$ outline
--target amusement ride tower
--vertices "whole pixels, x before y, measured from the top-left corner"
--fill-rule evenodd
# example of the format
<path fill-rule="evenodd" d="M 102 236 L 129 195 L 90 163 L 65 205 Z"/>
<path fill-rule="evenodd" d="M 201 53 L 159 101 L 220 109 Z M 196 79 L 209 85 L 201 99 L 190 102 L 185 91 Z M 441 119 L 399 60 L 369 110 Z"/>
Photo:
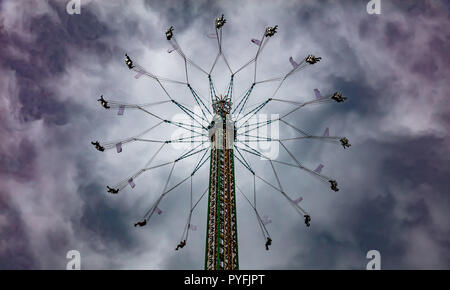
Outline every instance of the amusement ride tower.
<path fill-rule="evenodd" d="M 324 165 L 320 164 L 313 170 L 301 163 L 285 144 L 286 142 L 312 139 L 342 145 L 343 149 L 350 147 L 349 139 L 341 136 L 330 136 L 329 127 L 321 134 L 310 134 L 285 120 L 294 113 L 307 106 L 332 102 L 343 103 L 346 99 L 339 91 L 322 96 L 318 89 L 314 89 L 315 98 L 303 101 L 275 97 L 278 91 L 287 78 L 309 66 L 318 63 L 322 58 L 309 54 L 297 63 L 292 56 L 288 59 L 292 68 L 285 74 L 276 78 L 257 80 L 257 63 L 266 44 L 277 32 L 278 25 L 267 27 L 260 39 L 250 39 L 257 48 L 255 56 L 236 70 L 232 69 L 222 50 L 222 28 L 226 21 L 223 15 L 215 19 L 215 34 L 206 35 L 217 40 L 218 53 L 210 69 L 206 70 L 187 57 L 174 36 L 173 27 L 167 28 L 165 35 L 171 46 L 167 53 L 176 52 L 184 59 L 185 81 L 170 79 L 153 74 L 134 61 L 126 54 L 125 62 L 128 68 L 136 73 L 135 79 L 146 76 L 156 81 L 162 89 L 167 100 L 141 104 L 131 104 L 121 101 L 105 100 L 102 95 L 98 101 L 104 109 L 118 109 L 117 115 L 123 116 L 125 111 L 138 110 L 147 114 L 158 122 L 138 135 L 107 142 L 91 142 L 99 152 L 115 148 L 121 154 L 124 145 L 133 142 L 147 142 L 161 144 L 149 161 L 140 169 L 107 189 L 109 193 L 116 195 L 127 187 L 135 188 L 135 181 L 142 174 L 151 170 L 171 165 L 170 172 L 162 192 L 143 216 L 134 226 L 146 226 L 154 214 L 161 215 L 163 211 L 159 208 L 165 196 L 184 183 L 190 180 L 190 208 L 182 236 L 176 250 L 186 247 L 190 230 L 196 230 L 197 226 L 191 224 L 192 214 L 203 197 L 208 193 L 207 224 L 204 269 L 209 270 L 239 270 L 236 201 L 236 188 L 253 210 L 264 239 L 266 251 L 272 244 L 272 239 L 266 227 L 271 221 L 269 217 L 260 215 L 256 203 L 256 178 L 281 195 L 304 219 L 305 226 L 310 227 L 311 218 L 308 212 L 299 205 L 303 198 L 285 192 L 274 164 L 298 169 L 328 185 L 335 192 L 339 191 L 337 181 L 321 173 Z M 228 88 L 224 94 L 217 94 L 211 75 L 220 57 L 224 60 L 231 76 Z M 163 82 L 187 86 L 193 97 L 194 105 L 200 109 L 201 113 L 195 112 L 172 97 Z M 236 75 L 254 63 L 253 81 L 247 91 L 239 98 L 233 98 L 233 81 Z M 191 143 L 192 147 L 174 160 L 154 165 L 155 157 L 170 143 Z M 280 102 L 294 107 L 276 119 L 260 121 L 254 121 L 254 116 L 271 102 Z M 209 159 L 210 164 L 209 177 L 209 184 L 200 196 L 197 202 L 193 202 L 193 177 Z M 165 125 L 180 128 L 190 133 L 188 137 L 174 138 L 163 140 L 143 137 L 157 127 Z M 190 67 L 196 68 L 209 79 L 210 100 L 203 98 L 192 86 L 188 73 Z M 253 176 L 253 201 L 247 197 L 236 182 L 235 175 L 235 160 Z M 290 158 L 291 162 L 280 161 L 250 146 L 256 142 L 271 142 L 281 146 Z M 190 123 L 172 121 L 159 114 L 163 111 L 152 112 L 150 107 L 171 103 L 189 117 Z M 254 86 L 269 82 L 278 82 L 276 89 L 268 98 L 255 105 L 247 105 Z M 176 165 L 186 159 L 196 155 L 200 157 L 193 170 L 187 173 L 186 177 L 172 186 L 170 182 Z M 278 138 L 259 135 L 258 130 L 275 122 L 284 125 L 286 129 L 294 130 L 297 136 L 286 138 Z M 271 164 L 267 168 L 272 171 L 277 183 L 273 184 L 256 172 L 247 158 L 253 155 Z M 232 107 L 232 101 L 237 102 L 236 106 Z"/>
<path fill-rule="evenodd" d="M 236 206 L 234 156 L 233 150 L 235 135 L 235 127 L 231 115 L 231 95 L 216 97 L 213 103 L 214 116 L 209 128 L 209 137 L 211 142 L 208 207 L 207 224 L 206 250 L 205 257 L 205 269 L 210 270 L 216 270 L 223 269 L 236 270 L 239 268 L 238 261 L 238 248 L 236 214 Z"/>

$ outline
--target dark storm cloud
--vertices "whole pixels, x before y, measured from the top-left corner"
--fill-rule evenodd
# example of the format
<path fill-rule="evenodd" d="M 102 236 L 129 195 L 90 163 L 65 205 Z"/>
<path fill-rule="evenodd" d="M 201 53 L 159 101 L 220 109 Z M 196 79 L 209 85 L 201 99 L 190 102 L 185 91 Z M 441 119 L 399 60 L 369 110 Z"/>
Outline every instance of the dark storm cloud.
<path fill-rule="evenodd" d="M 313 268 L 362 268 L 365 263 L 364 254 L 371 249 L 378 249 L 382 254 L 383 268 L 393 269 L 448 268 L 448 232 L 445 228 L 446 222 L 442 223 L 445 213 L 441 206 L 437 206 L 437 200 L 446 206 L 450 203 L 446 190 L 449 186 L 447 178 L 448 174 L 448 134 L 444 139 L 440 133 L 429 131 L 423 135 L 411 136 L 388 135 L 378 139 L 372 139 L 352 147 L 353 152 L 373 152 L 372 164 L 365 164 L 366 170 L 378 163 L 380 167 L 376 170 L 375 183 L 364 177 L 356 187 L 346 185 L 345 192 L 362 192 L 365 198 L 348 206 L 346 210 L 336 216 L 336 231 L 341 227 L 350 230 L 354 239 L 350 243 L 339 238 L 337 232 L 314 232 L 308 237 L 307 247 L 311 254 L 305 255 L 306 249 L 292 259 L 300 262 L 289 264 L 294 268 L 302 268 L 307 265 Z M 403 22 L 389 21 L 383 23 L 377 20 L 366 19 L 361 21 L 358 27 L 360 37 L 366 41 L 379 40 L 373 45 L 379 49 L 387 49 L 386 54 L 394 56 L 400 68 L 404 68 L 406 75 L 400 75 L 394 70 L 385 70 L 386 76 L 392 76 L 399 80 L 407 80 L 410 73 L 418 76 L 423 82 L 427 82 L 427 89 L 440 88 L 443 95 L 436 96 L 437 101 L 446 104 L 445 95 L 448 91 L 448 87 L 442 87 L 442 78 L 448 71 L 448 66 L 437 67 L 437 63 L 445 62 L 449 55 L 440 48 L 448 43 L 441 40 L 449 36 L 439 32 L 428 34 L 426 41 L 423 34 L 414 32 L 414 26 L 409 26 Z M 356 64 L 355 69 L 359 76 L 348 81 L 340 77 L 328 77 L 333 86 L 344 92 L 351 98 L 344 110 L 336 108 L 331 110 L 340 115 L 346 112 L 354 112 L 375 125 L 384 116 L 391 113 L 387 105 L 392 97 L 408 99 L 408 95 L 399 94 L 399 87 L 386 82 L 384 87 L 373 88 L 367 80 L 384 77 L 366 74 L 364 69 Z M 357 248 L 361 251 L 356 263 L 338 264 L 337 261 L 343 261 L 345 255 L 350 262 Z M 422 99 L 429 96 L 412 93 L 410 99 Z M 416 49 L 414 40 L 424 39 L 421 49 Z M 443 15 L 432 8 L 433 11 L 423 11 L 425 15 Z M 349 47 L 352 56 L 360 56 L 361 53 Z M 435 119 L 442 126 L 448 129 L 448 123 Z M 358 160 L 353 158 L 349 166 L 357 166 Z M 430 43 L 438 39 L 436 50 Z M 421 251 L 432 254 L 425 258 Z M 398 211 L 406 211 L 405 215 L 399 216 Z M 407 54 L 414 55 L 414 60 L 405 56 Z M 419 9 L 427 9 L 431 7 L 424 5 Z M 376 152 L 384 152 L 378 158 Z M 302 240 L 300 236 L 292 239 Z M 410 51 L 403 55 L 404 50 Z M 436 111 L 442 110 L 437 106 Z"/>
<path fill-rule="evenodd" d="M 36 262 L 30 249 L 30 245 L 28 241 L 25 228 L 19 212 L 11 205 L 11 200 L 6 197 L 5 193 L 0 192 L 0 222 L 1 220 L 0 229 L 1 233 L 0 240 L 0 269 L 34 269 L 39 268 L 39 264 Z"/>
<path fill-rule="evenodd" d="M 160 14 L 166 16 L 164 25 L 174 26 L 177 32 L 182 33 L 191 27 L 191 25 L 199 21 L 205 24 L 209 24 L 211 17 L 217 17 L 221 12 L 217 2 L 216 3 L 211 1 L 203 0 L 193 2 L 188 0 L 176 1 L 158 1 L 146 0 L 145 3 L 148 8 L 155 11 Z M 203 17 L 208 15 L 209 17 Z"/>
<path fill-rule="evenodd" d="M 448 174 L 448 150 L 444 140 L 431 135 L 418 138 L 397 138 L 392 142 L 380 142 L 373 140 L 365 144 L 360 144 L 372 152 L 384 152 L 379 176 L 377 176 L 377 184 L 369 183 L 362 187 L 356 188 L 346 188 L 346 191 L 359 191 L 365 198 L 348 206 L 346 212 L 336 216 L 334 223 L 338 232 L 340 227 L 349 228 L 353 237 L 352 241 L 343 240 L 329 231 L 314 231 L 308 235 L 305 251 L 295 256 L 291 267 L 298 268 L 310 267 L 319 269 L 328 268 L 351 268 L 361 269 L 366 262 L 365 253 L 372 249 L 378 249 L 382 254 L 383 269 L 397 269 L 446 268 L 450 266 L 446 249 L 448 244 L 448 233 L 442 236 L 435 231 L 442 226 L 435 226 L 442 222 L 446 213 L 434 206 L 436 201 L 443 204 L 448 205 L 450 200 L 445 189 L 449 187 Z M 425 235 L 431 240 L 430 248 L 421 249 L 428 253 L 439 252 L 439 259 L 432 265 L 425 262 L 421 265 L 404 263 L 399 265 L 399 261 L 405 260 L 406 245 L 416 243 L 415 238 L 409 233 L 418 228 L 423 229 Z M 360 252 L 360 267 L 353 265 L 337 266 L 337 262 L 342 259 L 346 252 L 350 257 L 356 250 Z M 398 207 L 404 207 L 406 215 L 398 216 Z M 422 252 L 408 253 L 408 255 L 424 256 Z M 402 195 L 407 197 L 407 201 L 398 198 Z M 302 240 L 298 236 L 292 239 Z M 309 255 L 304 254 L 309 251 Z"/>
<path fill-rule="evenodd" d="M 105 185 L 141 166 L 139 154 L 149 154 L 139 147 L 128 146 L 121 155 L 99 154 L 89 145 L 90 138 L 117 137 L 130 129 L 126 122 L 142 122 L 127 116 L 119 122 L 94 107 L 97 95 L 102 93 L 132 96 L 159 89 L 133 79 L 123 67 L 122 59 L 124 51 L 131 51 L 165 75 L 173 73 L 169 56 L 156 53 L 167 50 L 163 30 L 172 24 L 186 48 L 206 43 L 203 39 L 213 18 L 222 13 L 231 17 L 230 26 L 234 33 L 228 58 L 238 57 L 241 51 L 237 43 L 248 44 L 253 32 L 262 30 L 266 24 L 280 23 L 280 32 L 265 53 L 271 74 L 277 62 L 288 65 L 289 54 L 299 57 L 312 52 L 324 55 L 323 69 L 312 70 L 287 83 L 302 95 L 318 86 L 325 93 L 336 89 L 350 98 L 347 103 L 325 107 L 311 113 L 310 117 L 292 116 L 292 122 L 303 129 L 318 132 L 329 125 L 332 132 L 349 136 L 352 148 L 343 151 L 324 146 L 289 145 L 290 150 L 310 164 L 324 162 L 326 173 L 337 177 L 342 187 L 338 194 L 329 194 L 329 187 L 280 166 L 279 171 L 288 189 L 300 189 L 313 219 L 311 228 L 305 229 L 302 219 L 284 208 L 285 204 L 266 187 L 259 186 L 261 210 L 271 214 L 275 224 L 268 226 L 275 241 L 270 252 L 264 251 L 254 217 L 246 204 L 238 204 L 241 268 L 317 268 L 360 269 L 365 267 L 367 250 L 375 249 L 381 252 L 383 269 L 449 268 L 448 249 L 448 166 L 448 86 L 444 85 L 448 72 L 450 35 L 442 27 L 448 27 L 448 16 L 437 1 L 394 2 L 383 1 L 382 16 L 366 15 L 365 2 L 309 1 L 299 2 L 213 1 L 91 1 L 83 4 L 81 15 L 67 15 L 64 1 L 44 1 L 36 6 L 28 2 L 18 11 L 12 1 L 1 1 L 0 33 L 1 73 L 0 133 L 8 137 L 0 147 L 0 168 L 2 187 L 0 195 L 0 268 L 65 268 L 65 252 L 71 249 L 80 249 L 85 268 L 201 268 L 204 252 L 204 231 L 193 233 L 185 252 L 173 252 L 185 219 L 187 196 L 184 187 L 164 202 L 164 215 L 157 216 L 149 228 L 140 231 L 131 225 L 155 198 L 169 170 L 154 173 L 138 183 L 136 188 L 112 197 L 105 193 Z M 205 226 L 205 200 L 196 215 L 199 228 Z M 266 163 L 253 161 L 258 172 L 271 176 Z M 242 187 L 250 185 L 249 178 L 238 180 Z M 264 89 L 258 92 L 260 98 L 269 91 Z M 197 51 L 194 60 L 205 58 Z M 167 110 L 167 116 L 176 114 L 176 110 Z M 176 169 L 186 172 L 185 164 Z"/>
<path fill-rule="evenodd" d="M 80 172 L 79 186 L 78 191 L 81 198 L 84 202 L 83 211 L 82 215 L 79 220 L 79 230 L 84 232 L 85 238 L 89 239 L 90 236 L 95 236 L 111 243 L 117 243 L 119 247 L 128 248 L 135 246 L 135 243 L 131 236 L 127 234 L 131 224 L 131 220 L 126 218 L 128 215 L 125 209 L 121 208 L 118 204 L 112 205 L 108 202 L 108 198 L 103 193 L 105 190 L 103 185 L 92 183 L 88 184 L 84 184 L 83 180 L 89 180 L 86 173 L 89 172 L 89 167 L 80 165 L 79 170 L 85 173 Z M 73 221 L 74 223 L 78 221 Z M 95 250 L 100 251 L 100 249 Z"/>
<path fill-rule="evenodd" d="M 24 39 L 14 30 L 1 29 L 2 55 L 1 60 L 2 70 L 10 70 L 14 72 L 17 88 L 17 95 L 4 96 L 10 99 L 10 109 L 18 108 L 17 115 L 2 126 L 19 127 L 21 123 L 27 123 L 43 119 L 45 126 L 62 126 L 68 124 L 70 118 L 75 117 L 70 113 L 79 112 L 78 105 L 72 103 L 70 99 L 62 100 L 57 94 L 53 80 L 60 75 L 65 73 L 72 60 L 70 56 L 74 49 L 83 49 L 87 53 L 96 55 L 100 58 L 112 55 L 109 46 L 100 39 L 110 34 L 106 25 L 100 22 L 90 9 L 85 9 L 82 15 L 71 17 L 65 12 L 65 4 L 57 1 L 47 1 L 48 7 L 54 13 L 28 17 L 22 14 L 20 21 L 28 32 L 33 35 L 33 39 Z M 2 236 L 9 239 L 3 241 L 9 248 L 15 240 L 20 241 L 13 249 L 2 247 L 2 261 L 9 264 L 2 264 L 0 268 L 36 268 L 40 267 L 61 269 L 65 267 L 64 257 L 71 244 L 76 247 L 70 240 L 70 234 L 59 226 L 47 232 L 41 237 L 50 249 L 60 257 L 56 261 L 52 254 L 44 251 L 37 258 L 29 249 L 34 245 L 27 243 L 26 229 L 23 225 L 31 222 L 26 220 L 14 209 L 13 204 L 6 193 L 2 193 L 2 211 L 8 225 L 2 228 Z M 79 179 L 79 189 L 81 200 L 90 199 L 83 205 L 81 218 L 73 226 L 87 239 L 94 231 L 98 238 L 113 242 L 117 241 L 121 247 L 131 246 L 132 242 L 123 230 L 124 226 L 120 218 L 120 209 L 107 207 L 104 202 L 100 202 L 98 193 L 104 191 L 103 185 L 92 183 L 86 185 Z M 9 133 L 10 138 L 15 141 L 0 153 L 0 173 L 8 179 L 30 184 L 38 190 L 38 176 L 42 176 L 42 172 L 37 172 L 37 146 L 39 142 L 10 128 Z M 75 141 L 77 137 L 69 132 L 56 134 L 52 143 L 57 142 L 58 146 Z M 87 167 L 80 162 L 77 165 L 79 177 L 86 178 Z M 45 259 L 45 255 L 53 262 L 40 264 L 38 259 Z M 7 193 L 11 195 L 23 194 L 19 190 Z M 26 60 L 16 53 L 23 53 L 29 55 Z M 26 3 L 26 8 L 33 9 L 33 3 Z M 64 181 L 49 180 L 45 182 L 60 182 L 63 188 Z M 75 162 L 71 157 L 63 162 Z M 38 195 L 44 194 L 45 199 L 45 192 L 34 192 Z M 66 170 L 62 162 L 61 170 Z M 13 255 L 18 255 L 12 261 Z"/>
<path fill-rule="evenodd" d="M 414 32 L 412 31 L 407 31 L 408 27 L 403 27 L 401 23 L 391 22 L 387 22 L 384 28 L 385 39 L 385 43 L 388 47 L 392 47 L 398 44 L 405 43 L 403 42 L 410 40 L 413 36 L 414 38 Z"/>
<path fill-rule="evenodd" d="M 26 139 L 22 139 L 17 143 L 9 147 L 9 153 L 0 155 L 0 172 L 3 176 L 7 176 L 16 178 L 20 180 L 26 181 L 32 178 L 34 174 L 34 170 L 33 166 L 36 158 L 36 152 L 30 140 Z"/>
<path fill-rule="evenodd" d="M 22 120 L 26 122 L 39 119 L 43 119 L 51 124 L 62 125 L 67 122 L 68 108 L 71 103 L 59 101 L 50 87 L 44 84 L 45 80 L 63 73 L 67 64 L 71 61 L 70 54 L 72 49 L 84 48 L 89 53 L 102 55 L 108 52 L 108 46 L 99 39 L 103 36 L 108 35 L 107 27 L 98 21 L 94 14 L 88 9 L 82 14 L 72 18 L 66 13 L 64 4 L 54 1 L 48 1 L 49 6 L 57 15 L 57 20 L 46 14 L 28 19 L 23 19 L 23 23 L 35 39 L 32 43 L 23 40 L 12 31 L 2 31 L 0 38 L 11 51 L 19 51 L 28 53 L 32 60 L 28 61 L 18 59 L 6 51 L 2 55 L 2 67 L 13 70 L 21 85 L 18 99 L 20 103 Z M 32 3 L 26 4 L 32 7 Z"/>

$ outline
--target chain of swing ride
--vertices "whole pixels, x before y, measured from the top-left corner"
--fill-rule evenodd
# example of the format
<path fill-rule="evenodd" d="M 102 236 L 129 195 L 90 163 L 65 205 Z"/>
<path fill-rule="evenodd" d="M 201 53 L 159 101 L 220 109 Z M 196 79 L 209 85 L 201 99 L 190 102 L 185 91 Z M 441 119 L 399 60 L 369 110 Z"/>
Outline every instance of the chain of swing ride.
<path fill-rule="evenodd" d="M 168 53 L 177 52 L 184 61 L 186 81 L 180 81 L 161 77 L 153 74 L 134 61 L 126 54 L 125 61 L 129 69 L 137 73 L 135 79 L 145 76 L 155 79 L 169 100 L 142 104 L 130 104 L 116 101 L 106 100 L 102 97 L 98 100 L 105 109 L 118 109 L 118 115 L 123 115 L 125 110 L 139 110 L 157 119 L 158 123 L 135 136 L 107 142 L 92 142 L 98 151 L 103 151 L 115 148 L 118 153 L 122 152 L 122 145 L 133 142 L 143 142 L 160 143 L 161 145 L 146 164 L 136 172 L 111 187 L 107 186 L 108 192 L 116 194 L 128 186 L 135 188 L 135 179 L 143 173 L 161 167 L 172 165 L 162 193 L 144 215 L 142 221 L 134 225 L 145 225 L 150 219 L 154 213 L 161 214 L 162 210 L 158 207 L 164 196 L 190 179 L 190 209 L 187 222 L 180 241 L 187 242 L 189 229 L 196 230 L 196 226 L 191 224 L 192 213 L 209 189 L 205 189 L 199 199 L 193 204 L 192 178 L 209 159 L 208 148 L 201 148 L 208 140 L 207 135 L 208 125 L 212 115 L 206 103 L 211 106 L 217 98 L 216 91 L 211 75 L 219 58 L 222 57 L 231 75 L 226 95 L 231 103 L 234 76 L 254 62 L 253 82 L 249 88 L 240 98 L 237 105 L 232 112 L 237 129 L 245 129 L 236 135 L 246 139 L 236 139 L 234 146 L 238 154 L 235 156 L 239 163 L 253 175 L 253 201 L 236 185 L 238 190 L 254 211 L 264 239 L 270 238 L 266 225 L 271 222 L 270 218 L 259 214 L 256 204 L 256 178 L 281 194 L 297 212 L 305 217 L 305 222 L 308 227 L 310 220 L 309 215 L 299 204 L 303 197 L 293 199 L 284 190 L 273 163 L 298 168 L 326 183 L 330 182 L 332 190 L 338 191 L 337 182 L 333 179 L 322 174 L 322 163 L 314 171 L 301 164 L 287 148 L 283 142 L 292 140 L 315 139 L 340 144 L 345 148 L 350 146 L 346 137 L 330 136 L 328 127 L 323 135 L 319 136 L 310 134 L 287 122 L 285 118 L 302 108 L 310 105 L 327 103 L 335 101 L 339 103 L 347 100 L 338 92 L 323 97 L 318 89 L 314 89 L 315 97 L 312 101 L 303 102 L 274 98 L 279 89 L 288 77 L 312 64 L 319 62 L 321 58 L 309 55 L 298 64 L 292 57 L 288 59 L 293 68 L 282 76 L 264 80 L 257 81 L 257 64 L 261 53 L 269 40 L 277 31 L 277 26 L 267 28 L 261 39 L 250 39 L 258 47 L 256 55 L 238 69 L 233 71 L 222 49 L 222 27 L 227 21 L 222 17 L 216 19 L 216 33 L 206 36 L 217 39 L 218 53 L 209 71 L 207 71 L 186 56 L 173 34 L 173 26 L 166 30 L 166 37 L 172 48 L 167 50 Z M 301 135 L 297 137 L 280 139 L 250 135 L 251 132 L 268 125 L 274 122 L 279 122 L 292 128 Z M 196 113 L 183 104 L 175 100 L 166 89 L 162 82 L 186 85 L 189 89 L 196 103 L 200 107 L 201 115 Z M 271 101 L 284 102 L 295 107 L 277 119 L 251 123 L 248 122 Z M 171 143 L 200 143 L 172 161 L 155 165 L 151 164 L 165 145 Z M 278 142 L 293 160 L 294 164 L 272 159 L 249 145 L 250 142 Z M 149 108 L 166 103 L 173 103 L 191 119 L 191 124 L 168 120 L 150 111 Z M 191 136 L 168 140 L 147 139 L 142 137 L 163 124 L 171 125 L 190 132 Z M 210 88 L 210 100 L 206 100 L 198 94 L 189 82 L 188 64 L 193 66 L 208 77 Z M 255 86 L 260 83 L 279 82 L 271 97 L 245 112 L 247 103 Z M 277 185 L 272 184 L 256 173 L 241 151 L 262 158 L 270 163 Z M 178 162 L 196 155 L 201 156 L 193 170 L 188 176 L 169 188 L 169 183 L 175 167 Z"/>

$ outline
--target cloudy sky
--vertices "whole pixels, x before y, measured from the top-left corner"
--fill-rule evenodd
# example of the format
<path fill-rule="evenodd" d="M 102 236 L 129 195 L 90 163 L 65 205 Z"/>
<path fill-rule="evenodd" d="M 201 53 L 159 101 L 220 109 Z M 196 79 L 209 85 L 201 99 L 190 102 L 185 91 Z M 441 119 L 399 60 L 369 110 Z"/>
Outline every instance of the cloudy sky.
<path fill-rule="evenodd" d="M 223 34 L 224 51 L 234 71 L 253 56 L 258 48 L 249 39 L 260 38 L 266 26 L 278 24 L 280 30 L 267 44 L 258 63 L 259 80 L 282 75 L 290 69 L 289 57 L 299 60 L 311 53 L 323 57 L 321 62 L 290 77 L 276 96 L 281 98 L 298 101 L 311 100 L 314 87 L 327 94 L 339 90 L 350 99 L 346 103 L 307 107 L 289 117 L 289 123 L 318 135 L 328 126 L 332 135 L 347 136 L 353 146 L 346 150 L 334 144 L 293 141 L 286 143 L 298 160 L 311 167 L 324 164 L 323 173 L 339 181 L 340 192 L 334 192 L 325 184 L 294 168 L 276 165 L 284 188 L 292 197 L 303 196 L 302 205 L 312 216 L 311 228 L 306 228 L 302 219 L 279 193 L 257 181 L 258 210 L 273 220 L 268 226 L 274 245 L 267 252 L 255 217 L 246 201 L 238 194 L 239 261 L 241 269 L 364 269 L 368 261 L 366 254 L 370 249 L 381 252 L 381 267 L 385 269 L 449 269 L 450 265 L 449 123 L 450 1 L 405 1 L 381 0 L 381 15 L 369 15 L 366 10 L 367 1 L 130 1 L 81 1 L 81 15 L 66 13 L 66 0 L 28 1 L 0 0 L 0 228 L 0 269 L 65 269 L 69 250 L 80 251 L 82 269 L 203 269 L 207 199 L 202 199 L 194 213 L 192 222 L 199 228 L 190 233 L 187 246 L 180 251 L 173 251 L 181 237 L 189 209 L 189 183 L 184 184 L 166 196 L 160 206 L 164 214 L 152 218 L 149 226 L 139 228 L 133 227 L 163 190 L 170 166 L 143 174 L 136 181 L 136 189 L 127 188 L 114 197 L 106 192 L 105 185 L 112 185 L 143 167 L 160 145 L 140 143 L 127 144 L 122 153 L 96 151 L 89 141 L 109 141 L 135 135 L 156 124 L 158 120 L 138 111 L 128 111 L 121 117 L 100 107 L 96 101 L 102 93 L 106 98 L 129 103 L 146 103 L 167 100 L 162 89 L 150 78 L 135 79 L 123 62 L 124 54 L 128 54 L 153 73 L 179 80 L 184 79 L 184 62 L 176 53 L 166 53 L 170 46 L 164 35 L 165 28 L 174 25 L 176 38 L 187 55 L 202 67 L 211 67 L 217 48 L 215 40 L 205 36 L 214 31 L 214 18 L 223 13 L 227 19 Z M 190 65 L 190 82 L 203 98 L 208 98 L 208 80 Z M 176 164 L 171 185 L 186 177 L 195 166 L 196 156 Z M 269 83 L 255 88 L 248 105 L 252 105 L 269 98 L 278 84 Z M 168 84 L 167 89 L 174 98 L 191 107 L 194 103 L 186 86 Z M 235 95 L 241 96 L 252 83 L 252 68 L 236 74 Z M 269 163 L 249 156 L 248 160 L 258 174 L 275 183 Z M 230 74 L 223 62 L 219 62 L 212 76 L 221 92 L 226 86 Z M 206 164 L 194 177 L 194 198 L 198 198 L 207 185 L 208 169 Z M 249 195 L 252 191 L 253 177 L 237 164 L 237 184 Z M 151 109 L 168 119 L 179 118 L 180 110 L 168 103 Z M 154 163 L 172 161 L 184 150 L 167 145 Z M 177 128 L 165 125 L 149 134 L 155 139 L 168 138 Z M 281 114 L 292 107 L 272 102 L 262 113 Z M 296 132 L 279 125 L 280 138 L 294 136 Z M 288 161 L 290 157 L 280 149 L 279 160 Z"/>

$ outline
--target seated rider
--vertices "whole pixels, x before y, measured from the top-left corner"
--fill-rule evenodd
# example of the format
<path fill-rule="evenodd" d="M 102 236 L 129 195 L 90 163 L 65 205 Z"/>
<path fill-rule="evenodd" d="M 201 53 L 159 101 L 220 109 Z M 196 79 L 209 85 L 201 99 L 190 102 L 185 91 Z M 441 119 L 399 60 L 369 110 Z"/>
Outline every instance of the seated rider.
<path fill-rule="evenodd" d="M 272 241 L 270 237 L 267 237 L 267 240 L 265 244 L 266 250 L 269 250 L 269 246 L 270 246 Z"/>
<path fill-rule="evenodd" d="M 313 55 L 308 55 L 306 59 L 305 60 L 306 62 L 310 64 L 314 64 L 320 61 L 321 59 L 321 57 L 316 57 Z"/>
<path fill-rule="evenodd" d="M 331 99 L 332 99 L 339 103 L 342 102 L 343 102 L 348 98 L 341 96 L 343 95 L 339 92 L 335 92 L 332 96 Z"/>
<path fill-rule="evenodd" d="M 125 54 L 126 58 L 125 57 L 125 62 L 129 69 L 135 68 L 134 67 L 133 62 L 127 54 Z"/>
<path fill-rule="evenodd" d="M 165 33 L 166 35 L 167 40 L 171 40 L 171 39 L 173 36 L 173 26 L 171 26 L 171 27 L 167 29 Z"/>
<path fill-rule="evenodd" d="M 226 19 L 224 19 L 224 15 L 222 14 L 220 18 L 216 18 L 216 28 L 219 29 L 226 23 Z"/>
<path fill-rule="evenodd" d="M 102 152 L 106 149 L 104 147 L 100 145 L 99 141 L 95 141 L 97 142 L 91 142 L 92 146 L 93 144 L 97 150 Z"/>
<path fill-rule="evenodd" d="M 179 250 L 177 249 L 182 248 L 186 245 L 186 240 L 184 240 L 180 242 L 177 246 L 175 250 Z"/>
<path fill-rule="evenodd" d="M 305 223 L 308 228 L 310 225 L 310 223 L 311 219 L 309 215 L 305 215 L 304 217 L 305 219 Z"/>
<path fill-rule="evenodd" d="M 101 95 L 100 99 L 96 100 L 99 101 L 102 106 L 106 109 L 108 109 L 111 107 L 107 104 L 109 103 L 103 98 L 103 95 Z"/>
<path fill-rule="evenodd" d="M 346 146 L 348 148 L 352 145 L 348 142 L 350 141 L 345 137 L 344 137 L 340 139 L 341 144 L 344 148 L 345 150 Z"/>
<path fill-rule="evenodd" d="M 337 188 L 337 182 L 334 180 L 329 180 L 329 181 L 331 185 L 331 189 L 336 192 L 340 190 Z"/>
<path fill-rule="evenodd" d="M 276 32 L 278 25 L 273 26 L 275 27 L 268 27 L 265 32 L 265 36 L 268 37 L 270 37 L 274 35 L 277 31 Z"/>
<path fill-rule="evenodd" d="M 119 192 L 119 189 L 115 189 L 108 186 L 106 186 L 107 188 L 107 190 L 109 193 L 116 194 Z"/>
<path fill-rule="evenodd" d="M 147 224 L 147 220 L 145 219 L 143 219 L 143 220 L 134 224 L 135 227 L 138 226 L 142 227 L 146 225 Z"/>

